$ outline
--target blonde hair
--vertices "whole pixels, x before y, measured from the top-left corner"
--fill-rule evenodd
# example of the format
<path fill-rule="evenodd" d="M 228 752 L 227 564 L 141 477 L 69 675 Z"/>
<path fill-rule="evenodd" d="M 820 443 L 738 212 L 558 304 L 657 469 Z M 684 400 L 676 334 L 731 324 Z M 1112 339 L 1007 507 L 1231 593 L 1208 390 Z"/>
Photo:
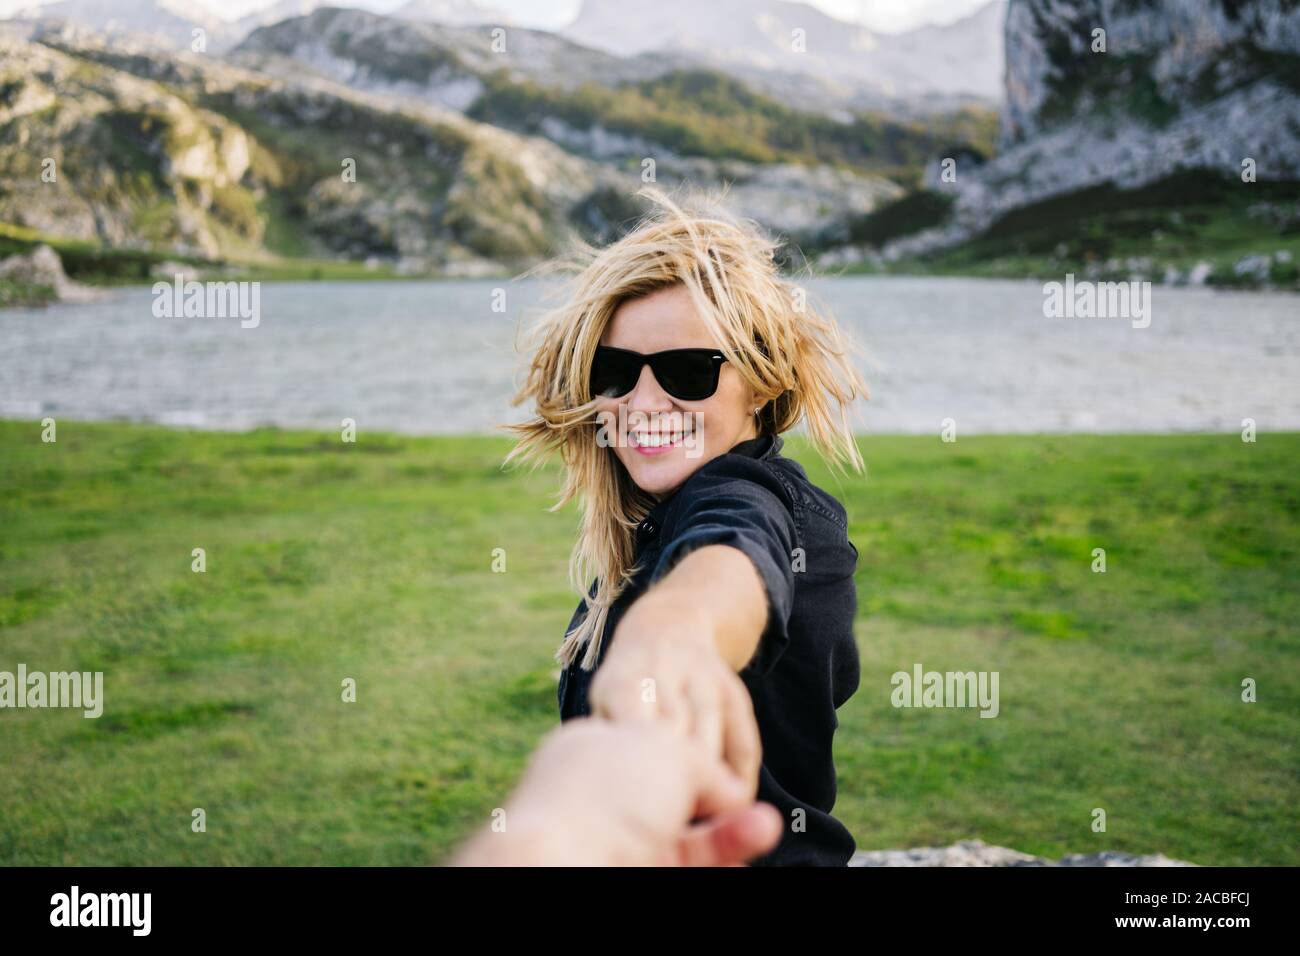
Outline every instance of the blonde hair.
<path fill-rule="evenodd" d="M 635 485 L 611 448 L 597 444 L 596 402 L 589 392 L 589 371 L 600 337 L 621 303 L 667 287 L 683 285 L 730 363 L 764 403 L 758 419 L 760 434 L 780 434 L 804 420 L 811 443 L 833 467 L 863 467 L 848 415 L 852 401 L 869 393 L 848 355 L 856 348 L 831 318 L 808 305 L 804 291 L 780 277 L 775 260 L 777 245 L 751 220 L 736 221 L 714 207 L 721 199 L 691 198 L 688 212 L 655 187 L 645 187 L 637 193 L 653 205 L 632 232 L 600 251 L 578 240 L 571 254 L 544 265 L 540 271 L 576 271 L 561 305 L 541 315 L 528 348 L 532 355 L 526 379 L 512 404 L 532 403 L 536 417 L 507 429 L 520 437 L 505 462 L 518 458 L 536 463 L 558 451 L 564 466 L 564 484 L 553 511 L 578 498 L 582 511 L 582 529 L 571 556 L 569 572 L 572 585 L 587 601 L 587 613 L 566 637 L 555 658 L 570 666 L 585 646 L 582 668 L 594 668 L 609 610 L 634 573 L 634 530 L 656 501 Z M 587 585 L 595 577 L 594 595 Z"/>

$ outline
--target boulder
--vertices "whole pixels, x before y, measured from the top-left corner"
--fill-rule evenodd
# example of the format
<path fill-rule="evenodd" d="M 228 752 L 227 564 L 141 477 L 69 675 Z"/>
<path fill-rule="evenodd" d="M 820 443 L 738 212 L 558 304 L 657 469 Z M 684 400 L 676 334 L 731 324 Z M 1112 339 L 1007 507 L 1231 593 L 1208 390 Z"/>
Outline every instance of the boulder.
<path fill-rule="evenodd" d="M 0 262 L 0 279 L 6 279 L 16 283 L 52 288 L 57 299 L 64 301 L 81 302 L 91 301 L 100 297 L 102 293 L 69 279 L 64 271 L 58 254 L 48 245 L 41 244 L 27 253 L 12 255 Z"/>

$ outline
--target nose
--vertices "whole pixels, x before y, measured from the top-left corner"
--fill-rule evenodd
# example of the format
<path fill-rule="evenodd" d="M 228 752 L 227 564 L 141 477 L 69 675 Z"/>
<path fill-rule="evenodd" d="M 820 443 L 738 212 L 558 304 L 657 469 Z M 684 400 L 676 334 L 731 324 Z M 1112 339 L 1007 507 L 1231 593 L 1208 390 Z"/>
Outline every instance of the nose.
<path fill-rule="evenodd" d="M 649 413 L 668 411 L 674 407 L 673 398 L 659 385 L 649 364 L 643 366 L 636 386 L 626 398 L 628 410 Z"/>

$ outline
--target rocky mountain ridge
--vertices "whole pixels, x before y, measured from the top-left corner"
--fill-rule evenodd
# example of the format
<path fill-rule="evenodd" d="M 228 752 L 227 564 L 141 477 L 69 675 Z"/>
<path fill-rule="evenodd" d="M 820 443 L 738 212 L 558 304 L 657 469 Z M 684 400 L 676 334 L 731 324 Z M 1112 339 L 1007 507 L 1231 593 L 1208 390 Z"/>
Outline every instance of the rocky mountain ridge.
<path fill-rule="evenodd" d="M 583 0 L 576 20 L 560 32 L 586 46 L 628 56 L 649 53 L 688 52 L 704 64 L 729 71 L 751 83 L 756 75 L 770 72 L 817 77 L 830 84 L 856 84 L 862 91 L 872 91 L 883 100 L 905 101 L 936 97 L 970 97 L 995 103 L 1001 96 L 1003 58 L 1001 25 L 1005 14 L 1005 0 L 993 0 L 972 14 L 950 24 L 925 26 L 891 36 L 836 18 L 809 4 L 776 0 L 713 0 L 705 5 L 692 0 L 664 0 L 649 6 L 630 5 L 619 0 Z"/>
<path fill-rule="evenodd" d="M 657 182 L 728 190 L 735 209 L 800 242 L 835 233 L 845 221 L 903 193 L 887 165 L 925 155 L 932 133 L 885 123 L 879 172 L 775 149 L 750 155 L 750 141 L 738 136 L 739 152 L 708 146 L 717 155 L 698 155 L 694 128 L 671 125 L 676 141 L 652 141 L 602 126 L 599 111 L 577 126 L 563 90 L 532 84 L 524 96 L 558 98 L 558 113 L 534 125 L 538 109 L 515 112 L 519 85 L 566 68 L 571 79 L 581 79 L 578 54 L 589 56 L 591 76 L 635 77 L 638 68 L 545 33 L 511 32 L 512 56 L 505 64 L 493 53 L 482 30 L 404 23 L 351 10 L 326 10 L 255 32 L 249 42 L 229 56 L 161 52 L 155 45 L 108 38 L 71 26 L 11 22 L 0 28 L 0 153 L 19 175 L 0 187 L 0 221 L 48 234 L 211 257 L 279 254 L 387 260 L 403 271 L 440 271 L 458 274 L 506 271 L 550 254 L 571 234 L 604 241 L 638 211 L 630 196 L 640 184 L 644 156 L 655 158 Z M 450 89 L 479 93 L 490 82 L 496 95 L 492 116 L 469 115 Z M 751 93 L 702 77 L 745 110 Z M 42 182 L 37 166 L 48 158 L 64 173 L 56 182 Z M 339 164 L 351 158 L 360 171 L 355 183 L 342 178 Z"/>
<path fill-rule="evenodd" d="M 576 21 L 557 33 L 524 30 L 506 13 L 485 0 L 409 0 L 384 14 L 392 21 L 444 27 L 501 26 L 518 35 L 537 34 L 623 58 L 642 52 L 644 69 L 714 68 L 732 71 L 737 77 L 779 99 L 788 94 L 792 103 L 827 103 L 838 109 L 887 108 L 898 113 L 923 113 L 973 102 L 993 104 L 1001 93 L 1001 22 L 1005 0 L 993 0 L 971 16 L 951 25 L 921 27 L 898 35 L 876 34 L 857 24 L 838 20 L 798 0 L 712 0 L 707 6 L 679 0 L 644 8 L 603 0 L 582 0 Z M 168 53 L 191 48 L 196 27 L 202 29 L 207 52 L 223 53 L 242 43 L 258 28 L 331 8 L 362 13 L 347 0 L 283 0 L 233 21 L 221 20 L 201 3 L 169 0 L 60 0 L 23 9 L 18 16 L 51 24 L 59 21 L 90 30 L 114 41 L 147 42 Z M 807 32 L 813 44 L 810 55 L 796 58 L 786 55 L 794 25 Z M 688 32 L 664 28 L 680 13 L 692 27 Z M 712 35 L 713 40 L 702 44 L 698 37 Z"/>

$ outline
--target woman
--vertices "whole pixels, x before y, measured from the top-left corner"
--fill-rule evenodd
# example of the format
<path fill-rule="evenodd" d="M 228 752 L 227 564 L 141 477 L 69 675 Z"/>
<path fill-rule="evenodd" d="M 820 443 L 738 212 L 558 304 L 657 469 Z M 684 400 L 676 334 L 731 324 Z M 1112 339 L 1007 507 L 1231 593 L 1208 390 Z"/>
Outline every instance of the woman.
<path fill-rule="evenodd" d="M 862 467 L 847 416 L 850 404 L 867 390 L 848 358 L 848 343 L 833 322 L 806 305 L 802 291 L 779 278 L 774 244 L 752 226 L 715 214 L 686 212 L 653 187 L 641 192 L 657 206 L 631 233 L 602 251 L 586 249 L 567 301 L 540 321 L 528 376 L 516 399 L 535 408 L 510 456 L 536 459 L 558 450 L 566 471 L 558 508 L 576 497 L 582 504 L 582 525 L 570 572 L 582 600 L 556 657 L 564 665 L 559 690 L 562 720 L 590 714 L 616 721 L 665 721 L 724 759 L 783 816 L 783 839 L 759 864 L 845 865 L 856 847 L 850 833 L 830 815 L 837 789 L 831 748 L 837 709 L 858 688 L 859 668 L 854 633 L 856 548 L 848 541 L 845 509 L 782 453 L 782 433 L 804 420 L 813 445 L 832 463 Z"/>

